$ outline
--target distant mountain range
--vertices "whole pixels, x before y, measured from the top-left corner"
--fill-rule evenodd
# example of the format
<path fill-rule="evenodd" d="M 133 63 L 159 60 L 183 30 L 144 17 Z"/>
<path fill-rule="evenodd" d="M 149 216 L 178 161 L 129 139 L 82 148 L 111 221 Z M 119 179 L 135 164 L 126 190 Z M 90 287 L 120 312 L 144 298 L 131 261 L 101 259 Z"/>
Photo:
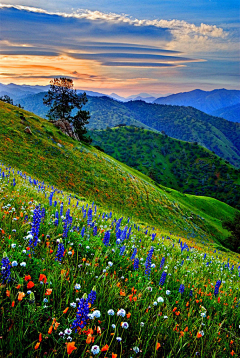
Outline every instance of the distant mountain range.
<path fill-rule="evenodd" d="M 192 91 L 174 94 L 166 97 L 161 97 L 155 100 L 154 103 L 159 104 L 175 105 L 184 106 L 191 106 L 204 112 L 208 114 L 213 114 L 213 112 L 240 103 L 240 91 L 236 90 L 216 89 L 212 91 L 204 91 L 197 89 Z"/>
<path fill-rule="evenodd" d="M 219 156 L 228 161 L 236 167 L 240 167 L 240 123 L 234 123 L 218 117 L 214 117 L 191 107 L 151 104 L 140 101 L 120 102 L 106 96 L 102 97 L 96 97 L 88 96 L 88 102 L 84 109 L 89 110 L 91 117 L 88 129 L 104 129 L 122 124 L 133 125 L 160 132 L 163 131 L 169 136 L 174 138 L 197 143 L 213 151 Z M 43 99 L 45 92 L 28 96 L 18 101 L 25 109 L 45 118 L 48 111 L 47 107 L 43 105 Z"/>
<path fill-rule="evenodd" d="M 37 86 L 25 85 L 17 85 L 12 83 L 7 85 L 5 85 L 0 83 L 0 96 L 7 95 L 11 97 L 14 101 L 19 101 L 19 99 L 25 99 L 27 96 L 37 94 L 42 92 L 46 92 L 48 91 L 50 87 L 49 85 L 45 86 L 41 86 L 35 85 Z M 80 94 L 85 92 L 89 96 L 96 96 L 94 97 L 102 96 L 106 96 L 105 94 L 93 91 L 77 90 L 77 93 Z"/>
<path fill-rule="evenodd" d="M 216 89 L 212 91 L 205 91 L 198 89 L 188 92 L 173 94 L 167 94 L 165 95 L 159 94 L 158 98 L 148 93 L 140 93 L 126 97 L 120 96 L 115 93 L 108 95 L 97 92 L 78 89 L 77 93 L 81 93 L 85 92 L 89 96 L 99 97 L 106 96 L 121 102 L 136 101 L 142 101 L 149 103 L 185 106 L 191 106 L 208 114 L 221 117 L 234 122 L 240 122 L 240 114 L 239 110 L 240 98 L 240 91 L 236 90 Z M 44 86 L 18 85 L 12 83 L 8 85 L 0 84 L 0 97 L 6 94 L 12 98 L 14 102 L 18 103 L 20 98 L 25 100 L 26 96 L 48 91 L 50 85 Z"/>
<path fill-rule="evenodd" d="M 233 122 L 237 122 L 240 123 L 240 103 L 237 103 L 237 104 L 227 107 L 221 108 L 217 110 L 212 112 L 211 114 L 215 116 L 221 117 Z"/>

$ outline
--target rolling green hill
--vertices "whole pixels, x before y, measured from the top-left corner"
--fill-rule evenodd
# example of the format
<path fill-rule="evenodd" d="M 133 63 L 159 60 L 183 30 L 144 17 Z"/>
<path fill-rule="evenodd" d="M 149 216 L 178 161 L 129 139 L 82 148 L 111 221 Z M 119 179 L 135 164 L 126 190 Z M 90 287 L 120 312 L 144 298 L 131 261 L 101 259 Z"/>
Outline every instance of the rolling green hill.
<path fill-rule="evenodd" d="M 224 119 L 208 115 L 192 107 L 151 104 L 140 101 L 131 101 L 126 103 L 122 103 L 107 97 L 88 97 L 89 100 L 85 108 L 90 111 L 91 117 L 88 129 L 104 129 L 121 124 L 134 125 L 158 131 L 164 131 L 168 136 L 185 141 L 196 142 L 214 152 L 235 166 L 240 168 L 240 124 L 231 122 Z M 46 93 L 39 93 L 39 94 L 27 97 L 19 103 L 25 107 L 25 109 L 43 117 L 47 114 L 48 108 L 43 105 L 42 100 Z"/>
<path fill-rule="evenodd" d="M 156 225 L 164 232 L 171 231 L 184 235 L 188 234 L 202 238 L 205 234 L 208 239 L 213 237 L 218 241 L 225 242 L 227 235 L 227 231 L 222 229 L 221 220 L 231 219 L 235 213 L 235 209 L 212 198 L 198 197 L 180 193 L 171 189 L 154 185 L 153 181 L 143 174 L 122 164 L 114 159 L 90 146 L 86 146 L 66 136 L 49 122 L 30 113 L 13 106 L 0 102 L 0 139 L 1 143 L 0 160 L 6 164 L 17 168 L 63 189 L 71 191 L 80 197 L 85 197 L 109 209 L 114 209 L 125 215 L 129 215 L 140 222 Z M 32 134 L 25 132 L 26 127 L 30 128 Z"/>
<path fill-rule="evenodd" d="M 135 127 L 118 127 L 113 129 L 89 131 L 93 140 L 93 144 L 101 147 L 108 154 L 128 165 L 151 177 L 155 182 L 182 192 L 197 195 L 203 195 L 213 197 L 227 203 L 240 209 L 240 170 L 233 167 L 210 151 L 198 145 L 188 142 L 180 141 L 164 135 Z"/>

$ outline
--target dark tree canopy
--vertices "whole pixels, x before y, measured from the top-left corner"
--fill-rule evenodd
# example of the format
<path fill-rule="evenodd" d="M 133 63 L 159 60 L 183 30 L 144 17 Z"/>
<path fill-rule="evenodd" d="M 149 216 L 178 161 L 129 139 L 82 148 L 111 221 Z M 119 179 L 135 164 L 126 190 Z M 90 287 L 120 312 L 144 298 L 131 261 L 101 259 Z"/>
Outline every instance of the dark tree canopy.
<path fill-rule="evenodd" d="M 234 221 L 224 221 L 222 225 L 224 229 L 225 228 L 227 229 L 231 232 L 231 236 L 228 238 L 229 242 L 229 243 L 232 247 L 233 251 L 240 253 L 240 212 L 236 212 L 235 216 L 233 220 Z"/>
<path fill-rule="evenodd" d="M 7 95 L 3 95 L 5 96 L 1 96 L 0 99 L 2 101 L 6 103 L 10 103 L 9 104 L 13 105 L 13 100 Z"/>
<path fill-rule="evenodd" d="M 73 87 L 73 80 L 66 78 L 54 78 L 50 83 L 50 89 L 45 97 L 44 96 L 43 102 L 45 105 L 50 107 L 48 118 L 55 121 L 58 120 L 64 120 L 68 122 L 72 126 L 75 136 L 79 140 L 89 143 L 91 142 L 90 137 L 86 137 L 87 130 L 85 125 L 89 123 L 88 121 L 90 117 L 89 112 L 82 110 L 83 105 L 87 104 L 87 97 L 85 93 L 78 95 L 76 91 Z"/>

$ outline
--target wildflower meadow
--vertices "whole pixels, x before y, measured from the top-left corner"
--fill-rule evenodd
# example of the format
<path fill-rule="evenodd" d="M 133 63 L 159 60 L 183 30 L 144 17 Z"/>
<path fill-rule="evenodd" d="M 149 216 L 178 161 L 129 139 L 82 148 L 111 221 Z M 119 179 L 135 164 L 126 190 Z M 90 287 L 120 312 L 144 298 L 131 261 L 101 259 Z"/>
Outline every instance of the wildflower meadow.
<path fill-rule="evenodd" d="M 210 235 L 197 239 L 189 233 L 185 236 L 172 231 L 163 231 L 159 225 L 148 225 L 140 221 L 134 216 L 128 216 L 99 205 L 94 202 L 77 196 L 2 163 L 0 169 L 0 208 L 1 288 L 0 292 L 1 308 L 1 320 L 0 343 L 1 357 L 116 357 L 185 357 L 240 357 L 240 325 L 239 294 L 240 272 L 239 255 L 227 251 L 219 250 L 215 247 Z"/>

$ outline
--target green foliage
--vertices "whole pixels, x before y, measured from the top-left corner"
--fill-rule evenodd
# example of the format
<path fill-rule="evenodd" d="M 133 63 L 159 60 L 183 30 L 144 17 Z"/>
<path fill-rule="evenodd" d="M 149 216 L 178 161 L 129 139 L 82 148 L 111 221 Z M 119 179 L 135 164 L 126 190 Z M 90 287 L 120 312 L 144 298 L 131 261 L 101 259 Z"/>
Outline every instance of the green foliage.
<path fill-rule="evenodd" d="M 0 97 L 0 101 L 2 101 L 9 104 L 13 105 L 13 100 L 7 95 L 2 96 Z"/>
<path fill-rule="evenodd" d="M 229 235 L 228 242 L 233 251 L 240 253 L 240 213 L 238 212 L 236 212 L 233 221 L 224 221 L 222 225 L 224 225 L 222 226 L 232 233 L 230 237 Z"/>
<path fill-rule="evenodd" d="M 183 192 L 195 195 L 201 195 L 213 197 L 237 208 L 240 209 L 240 174 L 239 170 L 233 167 L 208 150 L 196 144 L 177 140 L 163 135 L 145 130 L 135 127 L 124 127 L 122 128 L 114 128 L 111 132 L 95 130 L 90 132 L 94 144 L 100 145 L 106 153 L 147 175 L 157 183 Z"/>
<path fill-rule="evenodd" d="M 88 97 L 88 102 L 85 109 L 90 112 L 91 118 L 88 125 L 88 129 L 106 129 L 107 126 L 114 127 L 120 124 L 134 125 L 140 127 L 165 133 L 166 137 L 169 136 L 178 139 L 191 142 L 196 142 L 214 152 L 219 156 L 227 160 L 236 167 L 240 167 L 240 127 L 239 123 L 230 122 L 222 118 L 214 117 L 191 107 L 151 104 L 140 101 L 135 101 L 124 103 L 119 102 L 107 97 Z M 45 93 L 40 93 L 32 96 L 20 101 L 24 108 L 41 116 L 45 117 L 47 113 L 42 103 L 42 99 Z"/>
<path fill-rule="evenodd" d="M 59 119 L 68 121 L 71 126 L 73 127 L 75 136 L 81 141 L 88 143 L 92 143 L 90 137 L 86 137 L 87 130 L 85 127 L 90 117 L 88 112 L 81 109 L 87 102 L 86 92 L 79 96 L 77 95 L 76 90 L 73 89 L 73 80 L 65 78 L 56 78 L 50 82 L 50 89 L 46 95 L 43 100 L 43 104 L 51 107 L 47 116 L 50 120 L 57 120 Z M 77 113 L 73 116 L 72 111 L 78 109 Z M 68 135 L 72 135 L 69 131 Z"/>

